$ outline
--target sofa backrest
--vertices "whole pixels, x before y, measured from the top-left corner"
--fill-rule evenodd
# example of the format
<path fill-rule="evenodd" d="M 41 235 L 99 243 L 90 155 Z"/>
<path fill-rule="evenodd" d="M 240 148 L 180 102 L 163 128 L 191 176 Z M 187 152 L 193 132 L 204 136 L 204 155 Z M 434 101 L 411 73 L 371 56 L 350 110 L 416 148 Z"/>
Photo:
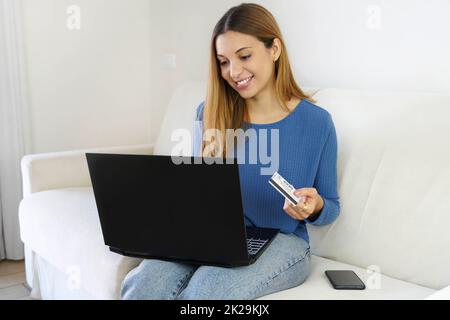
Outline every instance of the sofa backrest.
<path fill-rule="evenodd" d="M 379 271 L 385 275 L 437 289 L 450 284 L 450 253 L 450 234 L 447 230 L 450 225 L 450 117 L 450 96 L 414 93 L 390 93 L 337 89 L 304 88 L 307 93 L 313 93 L 317 104 L 331 113 L 336 129 L 338 140 L 338 184 L 341 203 L 341 215 L 332 225 L 317 227 L 308 225 L 312 250 L 314 254 L 328 258 Z M 204 81 L 183 85 L 175 91 L 165 115 L 153 153 L 170 155 L 173 147 L 178 141 L 171 141 L 172 132 L 181 128 L 187 130 L 192 134 L 196 107 L 204 100 L 206 89 Z M 190 150 L 183 156 L 191 156 Z"/>
<path fill-rule="evenodd" d="M 416 93 L 399 93 L 377 92 L 336 89 L 322 89 L 314 97 L 318 105 L 328 110 L 332 115 L 336 127 L 338 143 L 338 181 L 342 215 L 332 225 L 320 227 L 308 226 L 312 250 L 317 255 L 345 262 L 365 268 L 377 270 L 386 275 L 436 289 L 450 284 L 450 130 L 450 96 Z"/>
<path fill-rule="evenodd" d="M 189 82 L 177 88 L 172 96 L 164 116 L 160 131 L 154 146 L 154 154 L 161 155 L 172 155 L 172 151 L 179 145 L 181 138 L 179 140 L 176 136 L 172 137 L 177 131 L 184 130 L 189 133 L 189 136 L 192 140 L 196 107 L 205 99 L 206 87 L 206 82 Z M 192 152 L 191 148 L 185 148 L 181 154 L 177 154 L 175 155 L 191 156 Z M 188 144 L 192 145 L 192 141 L 190 140 Z"/>

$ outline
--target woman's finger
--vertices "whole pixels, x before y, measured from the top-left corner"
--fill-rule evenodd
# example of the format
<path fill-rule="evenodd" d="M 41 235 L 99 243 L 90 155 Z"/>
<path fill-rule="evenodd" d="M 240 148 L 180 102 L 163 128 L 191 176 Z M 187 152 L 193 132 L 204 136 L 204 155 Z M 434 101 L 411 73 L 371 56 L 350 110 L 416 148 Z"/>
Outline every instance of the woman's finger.
<path fill-rule="evenodd" d="M 303 196 L 313 198 L 317 195 L 317 190 L 314 188 L 300 188 L 302 189 L 297 189 L 294 193 L 295 195 L 300 197 Z"/>
<path fill-rule="evenodd" d="M 315 203 L 313 199 L 312 201 L 306 202 L 301 202 L 296 205 L 298 206 L 295 206 L 295 209 L 299 215 L 300 215 L 305 219 L 309 217 L 312 213 L 314 211 L 315 205 Z"/>
<path fill-rule="evenodd" d="M 285 200 L 285 203 L 283 208 L 286 213 L 293 218 L 297 220 L 301 220 L 301 216 L 299 216 L 297 212 L 296 212 L 291 204 L 288 200 Z"/>

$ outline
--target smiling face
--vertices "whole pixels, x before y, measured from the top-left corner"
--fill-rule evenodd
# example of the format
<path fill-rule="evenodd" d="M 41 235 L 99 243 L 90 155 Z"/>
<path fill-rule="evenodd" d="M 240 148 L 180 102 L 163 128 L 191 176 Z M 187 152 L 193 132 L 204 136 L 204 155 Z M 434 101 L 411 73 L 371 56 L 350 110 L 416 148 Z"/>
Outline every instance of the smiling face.
<path fill-rule="evenodd" d="M 272 48 L 267 49 L 261 41 L 254 37 L 246 34 L 232 31 L 228 31 L 217 37 L 216 44 L 217 58 L 219 62 L 221 75 L 225 81 L 245 99 L 253 98 L 265 90 L 272 90 L 275 81 L 274 74 L 275 70 L 274 66 L 274 62 L 279 56 L 279 50 L 278 39 L 275 39 Z"/>

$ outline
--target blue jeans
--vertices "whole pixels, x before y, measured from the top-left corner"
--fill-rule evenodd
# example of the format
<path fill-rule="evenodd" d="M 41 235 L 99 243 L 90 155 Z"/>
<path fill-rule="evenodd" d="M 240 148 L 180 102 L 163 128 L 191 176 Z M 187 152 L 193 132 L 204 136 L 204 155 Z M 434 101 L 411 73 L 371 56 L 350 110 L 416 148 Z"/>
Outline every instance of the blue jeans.
<path fill-rule="evenodd" d="M 287 234 L 279 233 L 268 248 L 263 253 L 253 265 L 231 268 L 211 266 L 198 266 L 184 263 L 163 261 L 154 259 L 143 260 L 139 266 L 129 272 L 122 283 L 121 294 L 121 299 L 150 299 L 169 300 L 178 299 L 197 300 L 212 299 L 249 300 L 297 286 L 303 283 L 310 272 L 310 246 L 305 240 L 293 234 Z"/>

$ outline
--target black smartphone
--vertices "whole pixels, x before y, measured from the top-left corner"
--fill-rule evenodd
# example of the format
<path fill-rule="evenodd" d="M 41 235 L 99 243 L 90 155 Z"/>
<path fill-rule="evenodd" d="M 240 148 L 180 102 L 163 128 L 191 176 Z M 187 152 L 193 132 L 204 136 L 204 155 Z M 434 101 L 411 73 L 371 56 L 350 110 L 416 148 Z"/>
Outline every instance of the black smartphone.
<path fill-rule="evenodd" d="M 365 290 L 365 285 L 362 280 L 358 277 L 354 271 L 348 270 L 326 270 L 325 273 L 334 288 L 340 290 Z"/>

